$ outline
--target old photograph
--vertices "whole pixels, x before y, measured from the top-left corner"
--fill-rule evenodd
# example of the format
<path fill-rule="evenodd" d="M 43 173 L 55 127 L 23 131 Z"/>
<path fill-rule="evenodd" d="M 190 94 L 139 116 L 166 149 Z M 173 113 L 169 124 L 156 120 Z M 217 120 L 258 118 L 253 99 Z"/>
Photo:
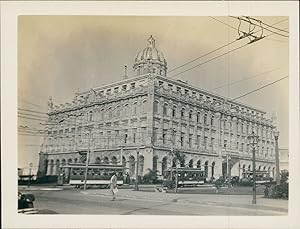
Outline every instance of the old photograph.
<path fill-rule="evenodd" d="M 191 215 L 286 215 L 288 211 L 288 183 L 289 179 L 288 156 L 288 70 L 289 24 L 288 17 L 253 17 L 249 16 L 203 17 L 58 16 L 19 16 L 18 21 L 18 140 L 19 212 L 24 213 L 84 214 Z M 37 201 L 25 202 L 28 191 Z"/>
<path fill-rule="evenodd" d="M 1 2 L 1 97 L 1 188 L 3 228 L 11 229 L 24 228 L 157 228 L 252 228 L 297 229 L 299 224 L 294 222 L 300 213 L 299 146 L 299 117 L 298 22 L 295 4 L 243 2 L 121 2 L 36 2 Z"/>

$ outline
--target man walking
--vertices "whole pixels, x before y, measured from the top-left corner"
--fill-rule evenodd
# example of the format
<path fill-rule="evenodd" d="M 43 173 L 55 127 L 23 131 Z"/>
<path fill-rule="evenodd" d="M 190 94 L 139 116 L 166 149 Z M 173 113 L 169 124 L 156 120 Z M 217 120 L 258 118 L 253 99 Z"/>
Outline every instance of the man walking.
<path fill-rule="evenodd" d="M 110 180 L 110 189 L 112 193 L 113 197 L 112 200 L 113 202 L 116 198 L 115 195 L 117 192 L 118 191 L 117 186 L 117 178 L 116 173 L 113 173 L 113 174 Z"/>

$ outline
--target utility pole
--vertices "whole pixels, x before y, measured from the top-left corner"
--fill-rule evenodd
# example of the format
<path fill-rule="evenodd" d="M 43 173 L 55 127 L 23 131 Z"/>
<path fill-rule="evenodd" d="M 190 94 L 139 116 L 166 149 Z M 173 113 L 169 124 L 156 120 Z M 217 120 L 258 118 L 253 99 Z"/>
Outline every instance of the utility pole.
<path fill-rule="evenodd" d="M 138 174 L 139 166 L 139 147 L 137 147 L 137 154 L 136 169 L 136 173 L 135 186 L 134 190 L 137 191 L 139 191 L 138 182 L 138 178 L 139 178 Z"/>
<path fill-rule="evenodd" d="M 252 147 L 252 156 L 253 156 L 252 160 L 253 166 L 252 164 L 253 170 L 252 168 L 253 172 L 253 197 L 252 204 L 256 204 L 256 166 L 255 159 L 256 161 L 255 154 L 255 146 L 257 145 L 258 141 L 258 137 L 259 136 L 255 135 L 254 131 L 252 131 L 251 135 L 248 136 L 248 138 L 250 141 L 250 143 Z"/>
<path fill-rule="evenodd" d="M 84 186 L 84 190 L 86 190 L 87 183 L 88 167 L 90 155 L 90 145 L 91 137 L 92 127 L 88 127 L 89 134 L 88 143 L 87 158 L 86 156 L 85 172 Z"/>
<path fill-rule="evenodd" d="M 273 131 L 273 132 L 275 140 L 275 157 L 276 173 L 276 185 L 280 185 L 280 175 L 279 160 L 279 155 L 278 142 L 279 132 L 280 131 L 277 130 Z"/>
<path fill-rule="evenodd" d="M 31 174 L 33 163 L 30 163 L 29 166 L 29 176 L 28 183 L 28 187 L 30 187 L 31 179 Z"/>

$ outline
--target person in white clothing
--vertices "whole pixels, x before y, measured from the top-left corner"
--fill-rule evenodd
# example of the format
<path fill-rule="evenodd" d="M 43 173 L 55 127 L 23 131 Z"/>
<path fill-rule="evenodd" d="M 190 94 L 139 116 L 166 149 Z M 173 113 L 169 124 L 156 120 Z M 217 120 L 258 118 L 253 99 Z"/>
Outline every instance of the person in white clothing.
<path fill-rule="evenodd" d="M 117 187 L 117 178 L 116 173 L 113 173 L 113 174 L 110 180 L 110 189 L 112 193 L 113 197 L 112 200 L 113 202 L 116 198 L 115 195 L 118 190 Z"/>

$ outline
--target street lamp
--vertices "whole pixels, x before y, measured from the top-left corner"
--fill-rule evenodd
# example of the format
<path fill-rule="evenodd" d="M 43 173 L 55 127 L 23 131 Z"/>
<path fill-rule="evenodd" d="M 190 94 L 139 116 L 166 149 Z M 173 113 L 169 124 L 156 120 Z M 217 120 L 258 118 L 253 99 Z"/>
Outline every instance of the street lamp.
<path fill-rule="evenodd" d="M 276 185 L 279 185 L 280 183 L 280 175 L 279 160 L 279 153 L 278 144 L 279 132 L 276 128 L 273 132 L 275 140 L 275 157 L 276 173 Z"/>
<path fill-rule="evenodd" d="M 256 172 L 255 168 L 256 170 L 255 159 L 256 161 L 255 156 L 255 146 L 257 145 L 258 141 L 258 137 L 259 136 L 255 135 L 254 131 L 252 131 L 251 135 L 248 136 L 249 141 L 252 146 L 252 156 L 253 156 L 252 160 L 253 166 L 252 164 L 253 170 L 253 197 L 252 204 L 256 204 Z"/>

